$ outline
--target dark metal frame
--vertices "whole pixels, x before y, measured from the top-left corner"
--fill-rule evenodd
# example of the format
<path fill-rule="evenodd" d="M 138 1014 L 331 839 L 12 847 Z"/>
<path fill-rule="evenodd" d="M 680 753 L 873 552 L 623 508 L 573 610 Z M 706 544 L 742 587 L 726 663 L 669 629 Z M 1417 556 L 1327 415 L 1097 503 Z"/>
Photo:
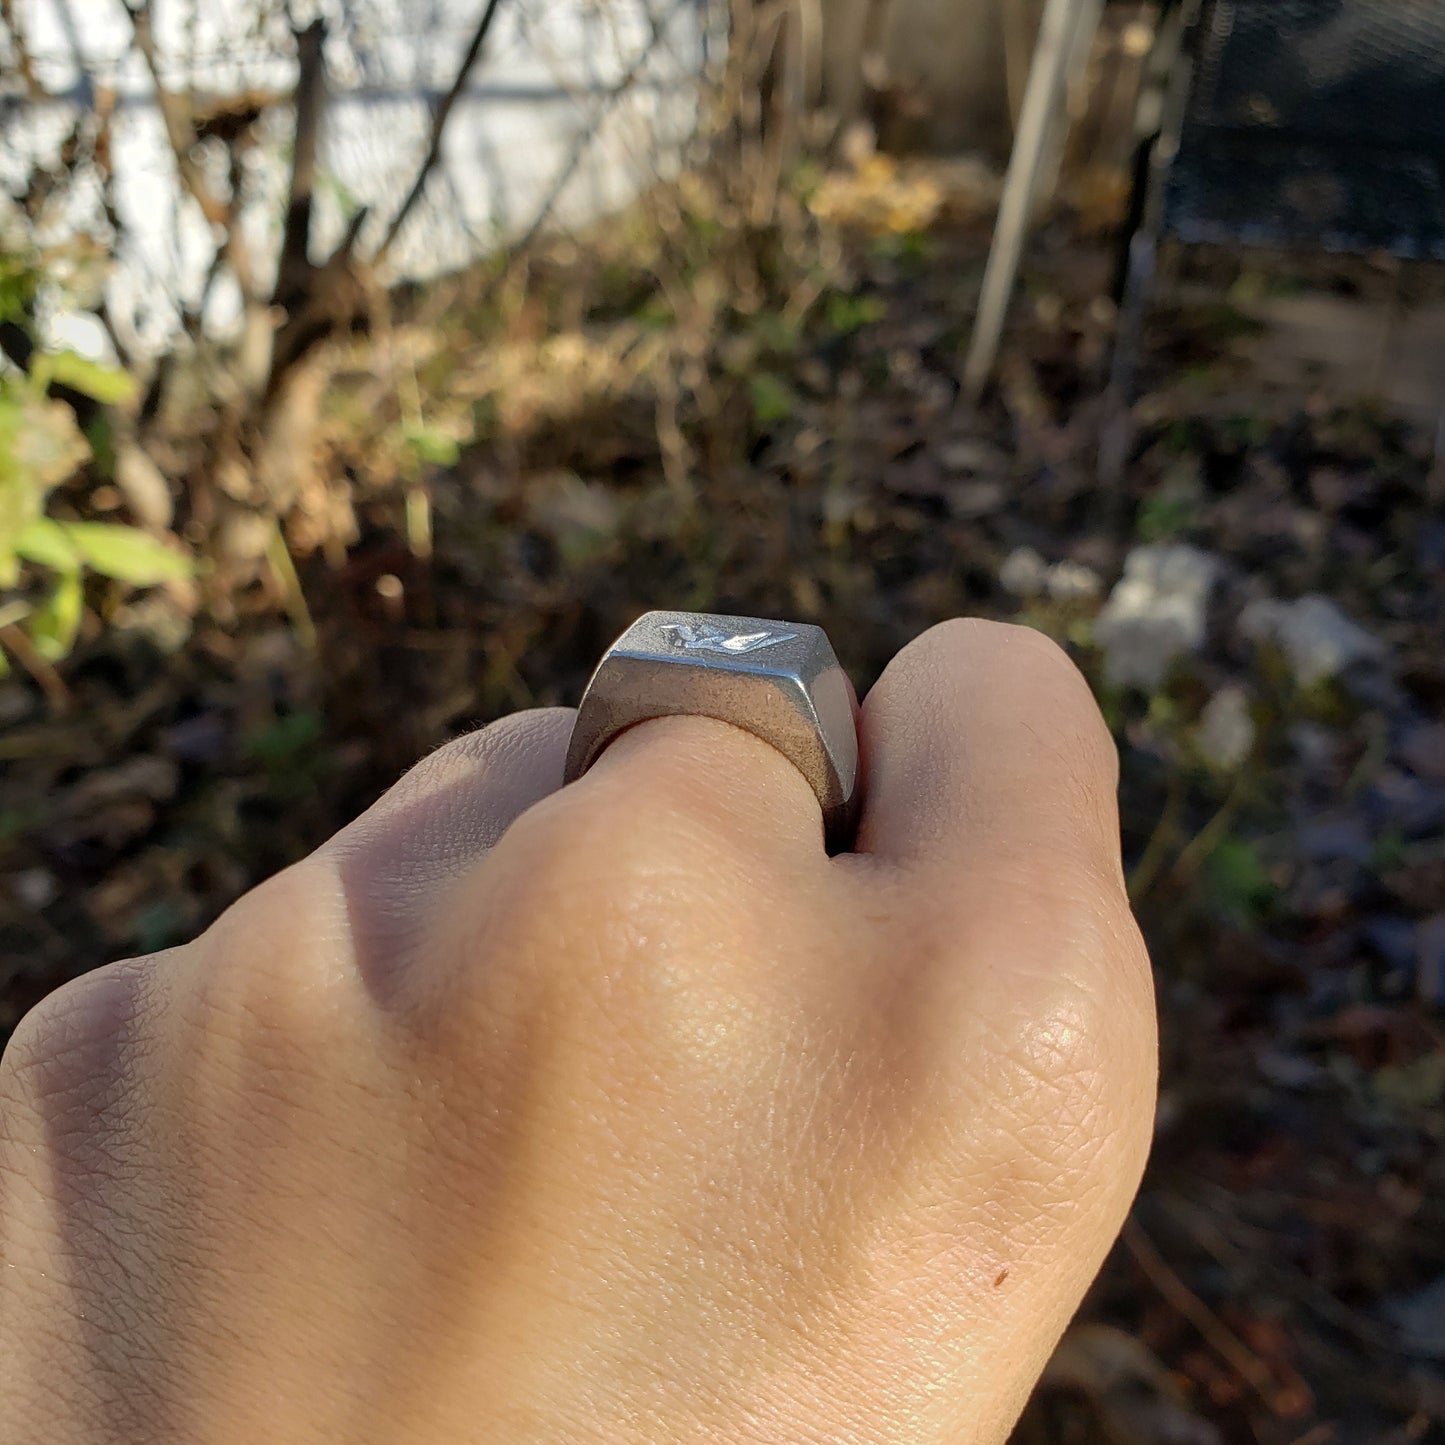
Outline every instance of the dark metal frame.
<path fill-rule="evenodd" d="M 1445 259 L 1445 7 L 1432 0 L 1165 0 L 1138 107 L 1138 145 L 1131 205 L 1115 279 L 1118 322 L 1100 449 L 1100 474 L 1116 481 L 1127 452 L 1127 418 L 1145 317 L 1152 297 L 1162 239 L 1171 230 L 1184 242 L 1219 241 L 1340 251 L 1384 251 L 1406 259 Z M 1363 60 L 1335 92 L 1286 42 L 1291 22 L 1309 39 L 1329 38 L 1332 25 L 1348 47 L 1353 17 Z M 1258 88 L 1239 83 L 1257 51 L 1239 52 L 1239 35 L 1279 42 L 1260 61 Z M 1400 37 L 1417 32 L 1438 45 L 1405 46 Z M 1182 152 L 1192 165 L 1175 167 Z"/>

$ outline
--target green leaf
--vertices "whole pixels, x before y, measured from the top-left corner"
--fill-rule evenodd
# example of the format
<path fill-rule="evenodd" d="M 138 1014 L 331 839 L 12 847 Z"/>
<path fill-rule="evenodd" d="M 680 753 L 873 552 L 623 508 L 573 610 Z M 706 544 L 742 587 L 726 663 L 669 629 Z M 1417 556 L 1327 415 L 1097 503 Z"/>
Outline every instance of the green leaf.
<path fill-rule="evenodd" d="M 827 322 L 831 330 L 841 335 L 849 335 L 867 326 L 882 320 L 886 314 L 886 306 L 880 297 L 872 296 L 858 296 L 835 292 L 829 296 L 826 310 Z"/>
<path fill-rule="evenodd" d="M 1375 838 L 1370 851 L 1369 866 L 1377 876 L 1394 871 L 1404 866 L 1407 860 L 1407 845 L 1404 835 L 1397 829 L 1385 829 Z"/>
<path fill-rule="evenodd" d="M 295 762 L 324 736 L 326 719 L 316 710 L 304 709 L 292 713 L 284 714 L 255 732 L 245 742 L 246 753 L 270 769 L 283 768 Z"/>
<path fill-rule="evenodd" d="M 61 574 L 49 598 L 30 615 L 26 629 L 38 652 L 49 661 L 57 661 L 67 656 L 73 647 L 83 611 L 83 592 L 80 574 L 76 571 Z"/>
<path fill-rule="evenodd" d="M 34 256 L 6 252 L 0 254 L 0 320 L 23 325 L 27 322 L 34 303 L 40 280 L 40 266 Z"/>
<path fill-rule="evenodd" d="M 1159 490 L 1145 497 L 1139 507 L 1136 522 L 1136 533 L 1141 541 L 1150 542 L 1177 537 L 1197 521 L 1200 505 L 1195 498 Z"/>
<path fill-rule="evenodd" d="M 801 338 L 801 331 L 798 322 L 783 314 L 771 311 L 763 311 L 753 318 L 751 330 L 764 348 L 786 356 L 796 352 Z"/>
<path fill-rule="evenodd" d="M 755 374 L 749 381 L 749 395 L 756 419 L 762 426 L 774 426 L 792 415 L 798 399 L 784 379 L 772 372 L 765 371 Z"/>
<path fill-rule="evenodd" d="M 27 391 L 0 389 L 0 586 L 13 586 L 18 578 L 17 541 L 35 519 L 40 517 L 48 491 L 71 475 L 89 455 L 89 448 L 77 428 L 72 411 L 62 403 L 50 401 Z"/>
<path fill-rule="evenodd" d="M 1206 863 L 1205 876 L 1210 901 L 1218 914 L 1233 922 L 1246 924 L 1257 920 L 1275 898 L 1277 890 L 1257 847 L 1246 839 L 1225 838 L 1210 855 Z"/>
<path fill-rule="evenodd" d="M 137 388 L 135 380 L 124 370 L 82 356 L 69 350 L 37 356 L 31 375 L 41 389 L 52 383 L 64 385 L 104 405 L 126 404 L 134 398 Z"/>
<path fill-rule="evenodd" d="M 456 438 L 437 428 L 420 424 L 406 427 L 403 434 L 405 443 L 420 461 L 440 466 L 453 466 L 460 458 L 460 446 Z"/>
<path fill-rule="evenodd" d="M 78 571 L 82 563 L 81 554 L 69 537 L 66 527 L 52 518 L 41 516 L 31 521 L 14 543 L 14 550 L 23 559 L 37 565 L 59 571 Z"/>
<path fill-rule="evenodd" d="M 114 479 L 117 467 L 117 452 L 114 414 L 102 409 L 94 415 L 83 429 L 83 433 L 91 450 L 95 471 L 104 479 Z"/>
<path fill-rule="evenodd" d="M 59 524 L 85 565 L 107 577 L 138 587 L 152 586 L 169 581 L 185 580 L 194 574 L 194 563 L 190 557 L 173 549 L 139 529 L 117 524 L 78 522 Z"/>

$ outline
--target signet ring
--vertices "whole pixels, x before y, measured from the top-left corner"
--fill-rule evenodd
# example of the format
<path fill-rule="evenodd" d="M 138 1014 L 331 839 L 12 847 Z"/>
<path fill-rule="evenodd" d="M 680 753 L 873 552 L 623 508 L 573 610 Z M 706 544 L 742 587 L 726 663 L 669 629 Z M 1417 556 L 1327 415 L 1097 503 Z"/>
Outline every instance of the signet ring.
<path fill-rule="evenodd" d="M 578 710 L 565 763 L 564 784 L 579 779 L 618 735 L 637 723 L 675 714 L 711 717 L 753 733 L 791 761 L 809 782 L 821 805 L 827 849 L 833 854 L 851 847 L 859 807 L 859 761 L 853 695 L 824 630 L 812 625 L 757 618 L 656 610 L 641 617 L 608 648 L 590 678 Z"/>

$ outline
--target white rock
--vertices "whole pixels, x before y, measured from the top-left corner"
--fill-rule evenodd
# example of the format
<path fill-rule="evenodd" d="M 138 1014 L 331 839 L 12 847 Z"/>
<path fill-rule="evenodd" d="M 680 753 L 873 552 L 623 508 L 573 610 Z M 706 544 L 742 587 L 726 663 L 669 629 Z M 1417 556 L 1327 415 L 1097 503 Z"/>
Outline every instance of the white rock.
<path fill-rule="evenodd" d="M 1005 590 L 1020 598 L 1033 598 L 1041 595 L 1047 586 L 1049 569 L 1043 558 L 1032 548 L 1020 547 L 1010 554 L 1000 568 L 999 581 Z"/>
<path fill-rule="evenodd" d="M 1205 643 L 1209 597 L 1223 567 L 1218 557 L 1186 544 L 1153 544 L 1134 549 L 1125 560 L 1123 576 L 1111 593 L 1095 625 L 1095 639 L 1105 652 L 1105 671 L 1109 682 L 1152 690 L 1162 683 L 1171 665 L 1181 656 L 1197 652 Z"/>
<path fill-rule="evenodd" d="M 1099 596 L 1102 591 L 1102 580 L 1096 571 L 1084 564 L 1065 560 L 1048 569 L 1045 586 L 1050 597 L 1059 602 L 1086 601 Z"/>
<path fill-rule="evenodd" d="M 1244 635 L 1257 642 L 1273 642 L 1282 649 L 1298 682 L 1306 687 L 1337 676 L 1358 663 L 1382 661 L 1388 651 L 1382 641 L 1353 622 L 1327 597 L 1311 593 L 1296 600 L 1261 599 L 1248 605 L 1241 614 L 1239 624 Z"/>
<path fill-rule="evenodd" d="M 53 901 L 59 895 L 59 884 L 54 875 L 44 868 L 31 868 L 19 871 L 11 877 L 11 885 L 14 892 L 28 908 L 39 911 Z"/>
<path fill-rule="evenodd" d="M 992 476 L 1006 475 L 1009 469 L 1009 461 L 1006 453 L 986 442 L 971 438 L 962 438 L 944 445 L 939 452 L 939 458 L 945 469 L 953 473 Z"/>
<path fill-rule="evenodd" d="M 1210 700 L 1201 714 L 1197 735 L 1200 750 L 1208 761 L 1224 771 L 1234 771 L 1243 763 L 1253 749 L 1256 733 L 1246 689 L 1232 683 L 1220 689 Z"/>

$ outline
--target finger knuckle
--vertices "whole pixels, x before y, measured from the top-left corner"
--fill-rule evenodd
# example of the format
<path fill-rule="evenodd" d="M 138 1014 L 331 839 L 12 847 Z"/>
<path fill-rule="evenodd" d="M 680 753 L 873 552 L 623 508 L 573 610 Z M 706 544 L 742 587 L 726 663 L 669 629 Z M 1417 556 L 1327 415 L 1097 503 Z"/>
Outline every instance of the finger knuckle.
<path fill-rule="evenodd" d="M 99 1122 L 116 1100 L 118 1092 L 156 1042 L 156 1019 L 160 1006 L 155 977 L 155 957 L 121 961 L 80 976 L 46 997 L 20 1020 L 0 1060 L 0 1139 L 10 1140 L 41 1117 L 52 1131 L 68 1134 Z"/>
<path fill-rule="evenodd" d="M 517 832 L 518 851 L 525 851 L 529 877 L 552 898 L 580 898 L 605 914 L 630 914 L 640 907 L 655 908 L 659 901 L 658 881 L 687 877 L 693 895 L 705 894 L 711 880 L 727 873 L 732 850 L 728 842 L 709 831 L 706 814 L 684 781 L 665 771 L 641 788 L 630 786 L 632 780 L 615 777 L 587 779 L 587 785 L 562 791 L 531 811 Z M 573 909 L 581 916 L 590 915 L 587 905 Z"/>
<path fill-rule="evenodd" d="M 1138 957 L 1143 947 L 1114 925 L 1102 925 L 1092 940 L 1076 929 L 1067 955 L 1061 956 L 1040 990 L 1021 990 L 1019 1007 L 1001 1018 L 990 1042 L 998 1097 L 1004 1103 L 1010 1138 L 1031 1178 L 1070 1197 L 1129 1174 L 1143 1159 L 1151 1133 L 1156 1041 L 1152 994 L 1140 984 Z"/>
<path fill-rule="evenodd" d="M 719 852 L 701 845 L 688 819 L 652 802 L 622 807 L 610 788 L 581 788 L 555 795 L 520 819 L 488 861 L 486 892 L 467 902 L 472 922 L 462 944 L 467 958 L 451 974 L 444 1027 L 494 1027 L 498 1018 L 520 1008 L 541 1012 L 566 1034 L 586 1034 L 589 1047 L 663 1048 L 666 1039 L 696 1023 L 698 1014 L 737 983 L 737 973 L 770 945 L 760 934 L 766 920 L 753 908 L 736 909 L 739 882 Z"/>
<path fill-rule="evenodd" d="M 455 786 L 466 779 L 498 773 L 527 764 L 529 752 L 535 748 L 539 732 L 558 726 L 553 715 L 569 713 L 561 709 L 534 709 L 512 714 L 448 741 L 413 765 L 386 795 L 391 805 L 401 805 Z"/>
<path fill-rule="evenodd" d="M 1034 1206 L 1064 1194 L 1075 1198 L 1141 1164 L 1151 1134 L 1157 1043 L 1151 972 L 1141 937 L 1117 885 L 1109 887 L 1066 856 L 1042 888 L 1037 858 L 1015 878 L 993 877 L 962 942 L 936 932 L 916 950 L 939 961 L 929 970 L 937 982 L 923 997 L 939 1004 L 928 1012 L 929 1056 L 941 1060 L 939 1077 L 950 1090 L 946 1114 L 963 1126 L 966 1140 L 993 1139 L 1003 1169 Z"/>
<path fill-rule="evenodd" d="M 313 1053 L 334 1039 L 348 1002 L 352 975 L 346 907 L 332 868 L 309 859 L 276 875 L 233 904 L 199 941 L 200 966 L 193 970 L 182 1021 L 194 1040 L 212 1041 L 227 1037 L 286 1056 Z"/>

